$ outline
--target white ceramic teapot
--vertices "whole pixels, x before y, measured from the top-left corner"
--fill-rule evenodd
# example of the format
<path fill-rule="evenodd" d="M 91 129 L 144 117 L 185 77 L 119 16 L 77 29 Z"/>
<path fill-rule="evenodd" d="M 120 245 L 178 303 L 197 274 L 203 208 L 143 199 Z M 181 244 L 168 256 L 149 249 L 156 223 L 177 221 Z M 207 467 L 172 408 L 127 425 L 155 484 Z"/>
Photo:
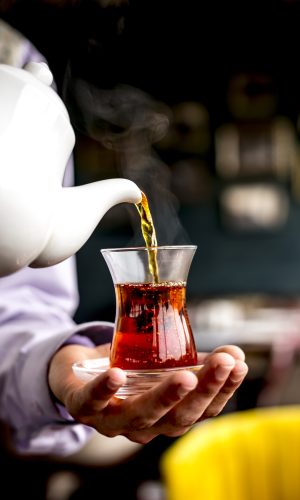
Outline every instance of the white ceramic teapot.
<path fill-rule="evenodd" d="M 62 187 L 66 165 L 75 143 L 75 137 L 66 108 L 57 93 L 50 87 L 53 78 L 47 64 L 31 62 L 24 70 L 5 65 L 0 65 L 0 276 L 6 276 L 26 266 L 45 267 L 58 263 L 77 252 L 87 240 L 104 214 L 113 206 L 122 202 L 138 203 L 141 198 L 141 192 L 135 183 L 127 179 L 119 178 L 99 181 L 77 187 Z"/>

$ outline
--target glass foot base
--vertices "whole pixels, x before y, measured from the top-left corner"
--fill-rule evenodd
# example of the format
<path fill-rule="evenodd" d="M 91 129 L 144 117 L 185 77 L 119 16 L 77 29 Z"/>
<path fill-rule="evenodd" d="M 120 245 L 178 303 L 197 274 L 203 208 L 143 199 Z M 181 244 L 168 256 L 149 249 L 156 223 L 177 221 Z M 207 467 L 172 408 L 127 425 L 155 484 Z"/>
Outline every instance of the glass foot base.
<path fill-rule="evenodd" d="M 182 370 L 189 370 L 196 373 L 201 369 L 202 365 L 195 365 L 193 366 L 151 370 L 124 370 L 126 374 L 127 378 L 126 384 L 119 389 L 115 395 L 117 398 L 125 399 L 130 396 L 138 395 L 151 388 L 172 372 Z M 105 371 L 110 367 L 109 362 L 109 358 L 100 358 L 96 359 L 89 359 L 73 364 L 72 368 L 75 375 L 81 380 L 85 382 L 89 381 Z"/>

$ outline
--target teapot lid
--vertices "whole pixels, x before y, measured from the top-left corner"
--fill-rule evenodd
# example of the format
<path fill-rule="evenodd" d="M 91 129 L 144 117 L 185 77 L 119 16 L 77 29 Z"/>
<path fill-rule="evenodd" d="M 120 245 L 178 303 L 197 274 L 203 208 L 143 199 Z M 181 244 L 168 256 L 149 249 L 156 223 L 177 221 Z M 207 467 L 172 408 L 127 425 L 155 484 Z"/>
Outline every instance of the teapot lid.
<path fill-rule="evenodd" d="M 24 66 L 24 69 L 33 75 L 40 81 L 46 85 L 50 86 L 53 82 L 53 75 L 50 70 L 48 66 L 45 62 L 37 62 L 31 61 Z"/>

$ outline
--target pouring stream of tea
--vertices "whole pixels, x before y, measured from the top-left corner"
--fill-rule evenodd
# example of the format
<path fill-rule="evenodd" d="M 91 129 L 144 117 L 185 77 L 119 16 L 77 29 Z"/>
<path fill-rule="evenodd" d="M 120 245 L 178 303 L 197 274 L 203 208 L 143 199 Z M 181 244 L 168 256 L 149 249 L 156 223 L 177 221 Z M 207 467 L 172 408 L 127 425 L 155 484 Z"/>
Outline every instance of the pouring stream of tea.
<path fill-rule="evenodd" d="M 152 277 L 154 283 L 158 283 L 159 279 L 158 268 L 156 254 L 157 256 L 157 251 L 152 247 L 157 247 L 157 241 L 156 234 L 148 202 L 146 195 L 142 191 L 142 198 L 140 202 L 136 204 L 136 206 L 141 218 L 141 228 L 143 237 L 145 241 L 148 252 L 149 270 Z"/>

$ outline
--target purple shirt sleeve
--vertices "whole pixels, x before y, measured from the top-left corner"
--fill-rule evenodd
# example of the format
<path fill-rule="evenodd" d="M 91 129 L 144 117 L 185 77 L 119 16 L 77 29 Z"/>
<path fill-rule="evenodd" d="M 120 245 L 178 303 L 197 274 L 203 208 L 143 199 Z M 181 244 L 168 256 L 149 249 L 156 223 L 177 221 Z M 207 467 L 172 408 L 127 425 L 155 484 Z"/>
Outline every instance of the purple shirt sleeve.
<path fill-rule="evenodd" d="M 90 436 L 92 429 L 74 422 L 72 418 L 58 409 L 51 396 L 47 380 L 47 372 L 49 361 L 54 353 L 73 335 L 90 337 L 92 343 L 103 343 L 112 337 L 113 324 L 105 322 L 98 322 L 76 325 L 71 318 L 77 303 L 77 296 L 74 275 L 74 262 L 73 258 L 58 265 L 43 269 L 24 269 L 13 275 L 0 279 L 0 418 L 10 425 L 13 432 L 14 443 L 17 450 L 24 453 L 41 453 L 70 454 L 79 449 Z"/>
<path fill-rule="evenodd" d="M 104 342 L 112 336 L 113 324 L 104 322 L 76 325 L 72 318 L 78 304 L 78 297 L 75 262 L 73 257 L 57 265 L 42 269 L 25 268 L 10 276 L 0 279 L 0 418 L 11 427 L 13 440 L 16 450 L 22 453 L 55 454 L 67 455 L 76 452 L 89 438 L 94 429 L 75 422 L 66 412 L 58 408 L 51 396 L 47 380 L 47 373 L 49 362 L 54 353 L 69 339 L 88 338 L 93 339 L 84 341 L 91 344 Z M 17 64 L 21 66 L 30 60 L 45 60 L 28 41 L 18 35 L 17 40 L 18 45 L 12 53 L 18 56 Z M 72 159 L 70 159 L 65 176 L 65 185 L 72 185 Z M 3 26 L 0 21 L 0 40 Z M 7 35 L 7 26 L 3 27 Z"/>

